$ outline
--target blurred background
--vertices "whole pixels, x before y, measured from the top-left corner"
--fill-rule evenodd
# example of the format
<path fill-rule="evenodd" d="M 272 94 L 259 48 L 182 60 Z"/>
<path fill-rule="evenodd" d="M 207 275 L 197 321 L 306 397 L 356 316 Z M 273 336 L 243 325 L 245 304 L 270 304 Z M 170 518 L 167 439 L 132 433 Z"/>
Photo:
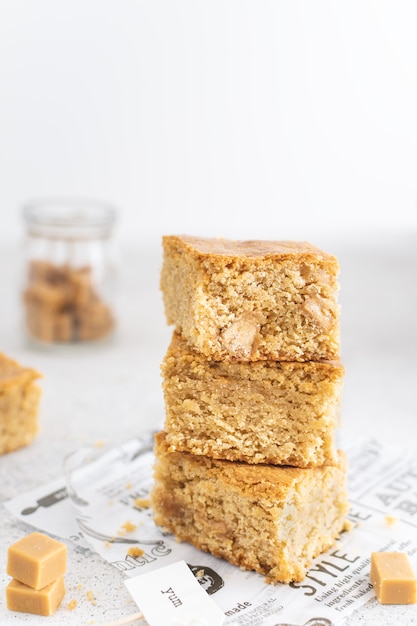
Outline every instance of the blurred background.
<path fill-rule="evenodd" d="M 143 409 L 144 397 L 161 398 L 159 366 L 172 332 L 165 325 L 159 288 L 162 234 L 180 233 L 237 238 L 306 239 L 337 255 L 341 262 L 342 344 L 346 367 L 345 422 L 362 427 L 368 419 L 380 421 L 391 434 L 392 417 L 399 409 L 407 425 L 414 429 L 417 333 L 415 325 L 417 253 L 417 4 L 411 0 L 354 0 L 338 2 L 327 0 L 180 0 L 1 0 L 0 9 L 0 283 L 1 304 L 0 349 L 49 373 L 45 383 L 70 371 L 67 392 L 73 398 L 75 380 L 85 385 L 85 371 L 73 369 L 78 357 L 68 356 L 54 369 L 52 355 L 28 351 L 19 328 L 19 261 L 23 242 L 22 204 L 31 198 L 59 197 L 98 199 L 114 204 L 119 212 L 115 236 L 120 251 L 121 309 L 117 349 L 105 353 L 99 364 L 102 378 L 107 381 L 91 400 L 90 409 L 104 392 L 103 405 L 114 411 L 114 369 L 117 362 L 120 397 L 131 380 L 131 400 L 123 414 L 127 422 Z"/>
<path fill-rule="evenodd" d="M 120 212 L 118 234 L 122 241 L 136 245 L 158 241 L 162 233 L 181 232 L 231 237 L 308 238 L 321 242 L 326 234 L 356 237 L 361 232 L 417 230 L 417 40 L 415 36 L 417 5 L 411 0 L 296 1 L 194 0 L 2 0 L 0 7 L 0 208 L 1 212 L 0 243 L 16 242 L 21 234 L 20 205 L 29 198 L 58 195 L 97 198 L 116 204 Z"/>

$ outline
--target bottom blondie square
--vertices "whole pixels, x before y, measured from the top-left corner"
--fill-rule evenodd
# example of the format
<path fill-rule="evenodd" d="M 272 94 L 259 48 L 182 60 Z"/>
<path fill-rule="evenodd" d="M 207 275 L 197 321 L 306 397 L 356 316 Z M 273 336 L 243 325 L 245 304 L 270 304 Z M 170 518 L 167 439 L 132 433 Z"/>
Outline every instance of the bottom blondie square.
<path fill-rule="evenodd" d="M 334 462 L 337 457 L 335 439 L 339 423 L 344 367 L 340 362 L 281 362 L 277 361 L 237 362 L 213 361 L 191 349 L 178 333 L 174 333 L 162 367 L 166 415 L 164 427 L 167 443 L 172 451 L 186 451 L 222 459 L 258 463 L 284 464 L 305 467 Z"/>
<path fill-rule="evenodd" d="M 38 414 L 41 389 L 36 383 L 41 376 L 36 370 L 23 367 L 16 362 L 0 353 L 0 454 L 10 452 L 27 445 L 33 440 L 38 430 Z"/>
<path fill-rule="evenodd" d="M 293 467 L 248 464 L 213 459 L 181 452 L 169 452 L 164 431 L 155 437 L 155 457 L 154 484 L 151 494 L 155 523 L 170 532 L 179 540 L 187 541 L 195 546 L 246 570 L 253 570 L 265 575 L 267 582 L 287 582 L 303 580 L 313 559 L 330 547 L 345 527 L 348 508 L 346 485 L 346 461 L 340 451 L 337 464 L 305 469 Z"/>

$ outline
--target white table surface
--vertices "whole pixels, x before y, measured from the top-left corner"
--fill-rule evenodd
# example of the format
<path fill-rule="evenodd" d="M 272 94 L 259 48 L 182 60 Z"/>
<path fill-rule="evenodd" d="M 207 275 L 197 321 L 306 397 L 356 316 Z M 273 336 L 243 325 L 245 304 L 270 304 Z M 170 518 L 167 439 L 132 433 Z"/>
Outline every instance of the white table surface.
<path fill-rule="evenodd" d="M 125 251 L 121 265 L 119 329 L 112 341 L 92 347 L 81 346 L 68 349 L 40 349 L 29 345 L 24 339 L 20 325 L 18 250 L 14 248 L 0 250 L 0 351 L 28 366 L 34 367 L 43 373 L 39 436 L 30 446 L 0 458 L 0 613 L 0 625 L 29 624 L 98 625 L 135 613 L 138 609 L 133 603 L 118 572 L 98 556 L 81 554 L 70 548 L 66 578 L 67 598 L 77 598 L 77 610 L 71 611 L 62 608 L 52 619 L 9 612 L 6 608 L 4 589 L 10 579 L 5 572 L 8 546 L 32 530 L 14 519 L 1 503 L 62 475 L 63 457 L 83 445 L 93 445 L 99 440 L 115 445 L 162 424 L 164 411 L 159 367 L 173 331 L 166 326 L 159 287 L 161 256 L 160 242 L 154 242 L 146 248 Z M 315 242 L 338 256 L 341 264 L 342 355 L 346 370 L 340 441 L 354 433 L 377 435 L 379 439 L 401 444 L 417 443 L 417 385 L 417 233 L 395 233 L 385 236 L 351 238 L 345 241 L 330 237 Z M 374 599 L 345 620 L 346 626 L 360 625 L 417 624 L 417 606 L 380 606 Z M 85 596 L 85 589 L 93 591 L 97 602 L 94 606 Z"/>

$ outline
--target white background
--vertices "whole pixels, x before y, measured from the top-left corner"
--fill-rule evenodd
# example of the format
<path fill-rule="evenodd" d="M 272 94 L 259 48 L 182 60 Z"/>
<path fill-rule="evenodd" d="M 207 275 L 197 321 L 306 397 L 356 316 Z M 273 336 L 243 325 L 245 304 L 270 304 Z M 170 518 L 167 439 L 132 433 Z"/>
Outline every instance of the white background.
<path fill-rule="evenodd" d="M 95 198 L 113 202 L 120 210 L 119 235 L 123 241 L 138 244 L 145 239 L 158 245 L 161 234 L 182 232 L 214 236 L 313 239 L 319 244 L 323 233 L 354 234 L 376 228 L 414 231 L 417 226 L 417 6 L 414 1 L 238 0 L 1 0 L 0 7 L 0 243 L 18 240 L 21 233 L 20 205 L 28 199 L 53 195 Z"/>

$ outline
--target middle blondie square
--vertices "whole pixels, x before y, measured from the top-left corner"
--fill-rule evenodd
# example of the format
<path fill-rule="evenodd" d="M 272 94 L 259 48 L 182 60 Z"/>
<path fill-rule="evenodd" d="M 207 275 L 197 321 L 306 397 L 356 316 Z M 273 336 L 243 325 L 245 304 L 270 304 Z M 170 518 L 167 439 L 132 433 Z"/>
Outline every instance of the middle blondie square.
<path fill-rule="evenodd" d="M 335 462 L 337 458 L 335 437 L 338 426 L 344 374 L 344 368 L 340 361 L 283 362 L 271 360 L 252 362 L 230 362 L 210 360 L 190 347 L 179 333 L 175 332 L 161 367 L 166 413 L 165 421 L 166 441 L 169 450 L 186 452 L 218 459 L 247 462 L 253 464 L 263 463 L 309 467 Z"/>

